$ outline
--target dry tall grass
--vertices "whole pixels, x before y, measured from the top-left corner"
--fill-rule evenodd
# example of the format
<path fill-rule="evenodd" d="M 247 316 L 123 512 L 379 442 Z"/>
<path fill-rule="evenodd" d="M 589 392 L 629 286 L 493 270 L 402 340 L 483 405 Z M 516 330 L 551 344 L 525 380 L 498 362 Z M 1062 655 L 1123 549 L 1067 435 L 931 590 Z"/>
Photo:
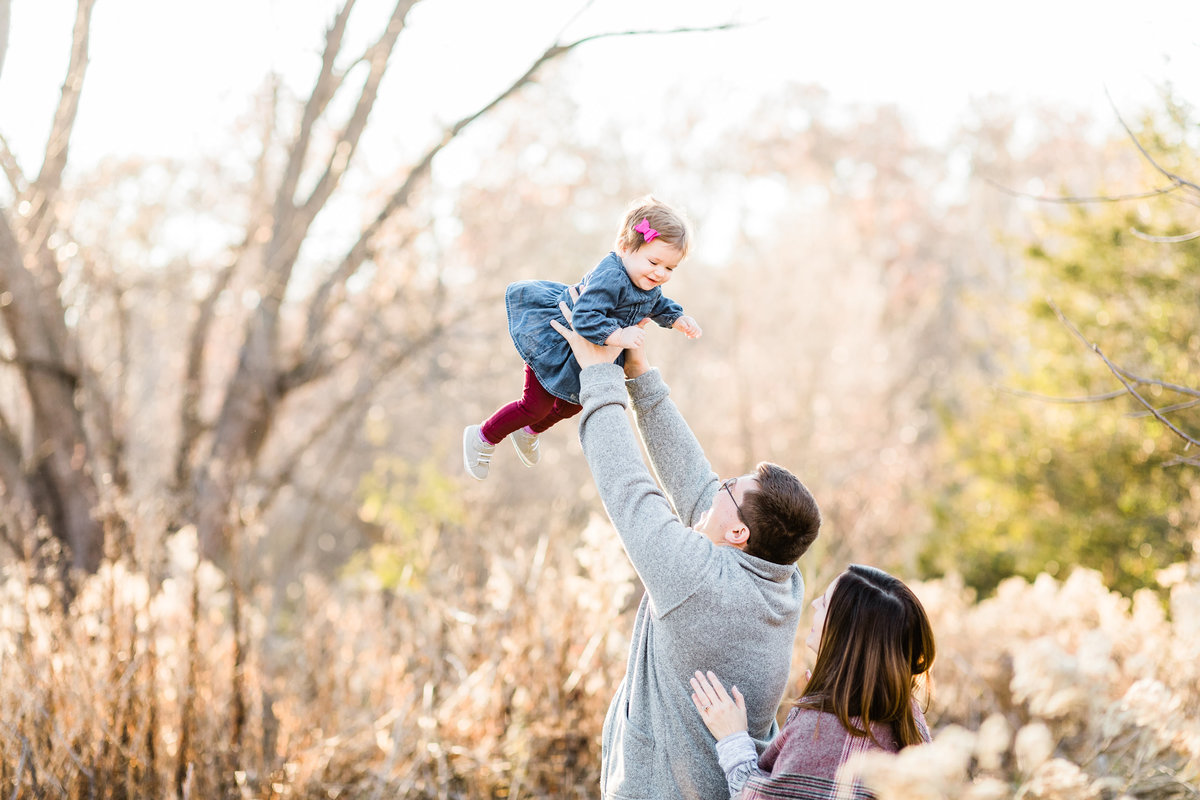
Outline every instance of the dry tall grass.
<path fill-rule="evenodd" d="M 1146 589 L 1129 599 L 1106 589 L 1095 572 L 1079 570 L 1062 583 L 1042 574 L 1033 584 L 1014 578 L 1000 585 L 997 595 L 975 605 L 963 588 L 948 580 L 916 587 L 931 616 L 939 644 L 931 719 L 938 727 L 933 745 L 904 751 L 897 757 L 867 759 L 865 776 L 882 800 L 920 800 L 927 798 L 1097 800 L 1104 798 L 1200 798 L 1200 575 L 1176 564 L 1162 579 L 1173 584 L 1166 610 L 1158 597 Z"/>
<path fill-rule="evenodd" d="M 486 586 L 453 590 L 433 575 L 420 594 L 395 594 L 360 578 L 331 583 L 309 578 L 286 612 L 269 612 L 269 597 L 235 591 L 216 570 L 196 561 L 193 540 L 177 534 L 155 581 L 121 561 L 111 563 L 84 585 L 68 608 L 28 566 L 9 564 L 0 585 L 0 781 L 3 797 L 65 798 L 393 798 L 596 797 L 599 735 L 606 706 L 624 669 L 634 578 L 610 528 L 594 520 L 572 552 L 543 539 L 534 550 L 492 557 Z M 1078 573 L 1067 582 L 1005 583 L 997 597 L 977 604 L 953 581 L 918 585 L 940 640 L 933 707 L 934 744 L 866 764 L 867 778 L 885 798 L 1159 798 L 1194 797 L 1200 743 L 1200 579 L 1180 569 L 1168 612 L 1148 592 L 1130 602 L 1105 590 L 1091 573 Z M 798 646 L 796 674 L 806 666 Z"/>

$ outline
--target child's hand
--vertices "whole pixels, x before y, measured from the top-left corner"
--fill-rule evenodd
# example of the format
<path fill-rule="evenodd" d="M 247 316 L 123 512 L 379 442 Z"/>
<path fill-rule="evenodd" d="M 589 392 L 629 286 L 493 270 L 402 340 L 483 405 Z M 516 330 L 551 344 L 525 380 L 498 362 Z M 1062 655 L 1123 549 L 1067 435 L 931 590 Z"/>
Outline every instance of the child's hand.
<path fill-rule="evenodd" d="M 695 319 L 689 316 L 685 315 L 678 318 L 672 325 L 673 329 L 677 330 L 683 333 L 690 339 L 696 339 L 701 337 L 702 331 Z"/>
<path fill-rule="evenodd" d="M 618 347 L 596 345 L 577 333 L 572 328 L 564 326 L 556 319 L 552 319 L 550 323 L 551 327 L 566 339 L 581 368 L 603 363 L 613 363 L 622 351 Z M 572 310 L 568 308 L 564 300 L 559 305 L 560 310 L 568 324 L 571 324 L 573 316 Z"/>
<path fill-rule="evenodd" d="M 609 336 L 605 343 L 608 345 L 617 345 L 626 349 L 640 348 L 644 343 L 646 334 L 642 326 L 632 326 L 619 329 Z"/>

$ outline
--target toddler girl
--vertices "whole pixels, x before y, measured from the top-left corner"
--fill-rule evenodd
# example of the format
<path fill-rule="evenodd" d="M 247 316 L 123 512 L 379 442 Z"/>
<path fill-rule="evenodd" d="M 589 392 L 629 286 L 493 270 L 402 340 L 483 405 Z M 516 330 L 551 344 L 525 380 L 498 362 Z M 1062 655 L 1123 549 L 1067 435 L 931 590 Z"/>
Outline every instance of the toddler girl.
<path fill-rule="evenodd" d="M 549 324 L 552 318 L 564 322 L 558 304 L 563 300 L 573 310 L 572 325 L 577 332 L 593 343 L 632 348 L 642 346 L 645 334 L 639 323 L 648 318 L 663 327 L 677 329 L 692 339 L 700 337 L 702 330 L 692 317 L 684 315 L 682 307 L 664 295 L 659 287 L 667 282 L 689 249 L 689 225 L 680 213 L 649 195 L 630 204 L 619 227 L 615 248 L 574 287 L 551 281 L 520 281 L 506 288 L 506 305 L 510 336 L 526 364 L 523 397 L 502 407 L 480 425 L 469 425 L 464 432 L 464 464 L 471 477 L 485 480 L 496 444 L 511 434 L 519 459 L 530 468 L 540 460 L 538 436 L 554 424 L 579 413 L 579 367 L 566 341 Z M 579 298 L 572 302 L 572 288 Z M 624 353 L 615 362 L 623 364 Z"/>

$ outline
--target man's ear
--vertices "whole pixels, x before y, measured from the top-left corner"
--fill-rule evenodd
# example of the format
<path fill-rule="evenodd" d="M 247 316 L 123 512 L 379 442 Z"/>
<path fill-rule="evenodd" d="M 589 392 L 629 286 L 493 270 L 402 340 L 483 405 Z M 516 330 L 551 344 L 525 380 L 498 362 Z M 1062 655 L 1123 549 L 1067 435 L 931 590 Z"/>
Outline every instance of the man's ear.
<path fill-rule="evenodd" d="M 749 535 L 748 527 L 743 524 L 736 528 L 733 528 L 725 532 L 725 539 L 728 544 L 739 549 L 744 549 L 748 541 Z"/>

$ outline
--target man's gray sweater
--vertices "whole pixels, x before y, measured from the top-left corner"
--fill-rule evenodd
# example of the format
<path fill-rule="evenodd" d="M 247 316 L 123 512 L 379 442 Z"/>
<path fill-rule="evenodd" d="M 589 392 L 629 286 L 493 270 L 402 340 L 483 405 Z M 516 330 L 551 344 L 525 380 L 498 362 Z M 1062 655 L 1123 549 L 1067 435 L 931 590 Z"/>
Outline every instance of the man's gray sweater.
<path fill-rule="evenodd" d="M 669 390 L 655 369 L 627 382 L 620 366 L 605 364 L 585 368 L 581 374 L 580 439 L 602 500 L 646 591 L 636 616 L 624 678 L 608 710 L 602 734 L 602 797 L 627 800 L 677 798 L 723 800 L 729 796 L 713 740 L 691 701 L 690 678 L 697 669 L 714 671 L 726 685 L 735 684 L 746 698 L 750 734 L 762 744 L 776 733 L 775 714 L 786 687 L 795 633 L 803 603 L 803 581 L 796 566 L 771 563 L 728 546 L 718 546 L 689 527 L 710 505 L 720 484 L 695 437 L 669 397 Z M 662 485 L 661 490 L 644 463 L 625 410 L 631 400 L 649 457 Z"/>

